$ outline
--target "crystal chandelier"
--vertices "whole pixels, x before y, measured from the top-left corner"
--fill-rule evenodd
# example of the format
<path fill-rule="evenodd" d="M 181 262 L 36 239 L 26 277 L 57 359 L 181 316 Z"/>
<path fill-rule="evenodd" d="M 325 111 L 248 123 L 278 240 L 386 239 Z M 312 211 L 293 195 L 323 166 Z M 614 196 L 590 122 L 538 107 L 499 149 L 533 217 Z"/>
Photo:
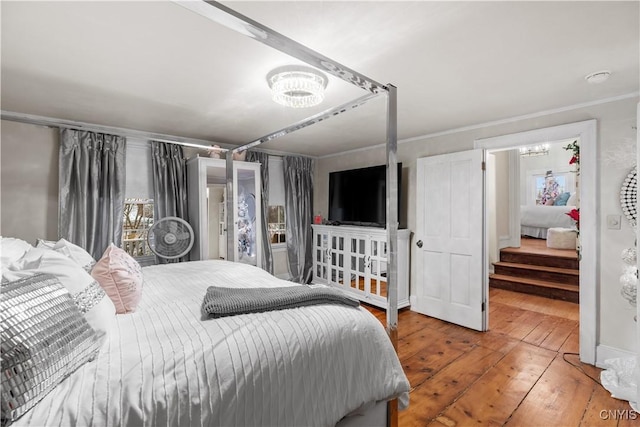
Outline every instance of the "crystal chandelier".
<path fill-rule="evenodd" d="M 305 108 L 317 105 L 323 101 L 324 97 L 324 91 L 328 81 L 326 75 L 310 67 L 304 66 L 284 66 L 272 70 L 267 76 L 267 80 L 272 92 L 272 99 L 276 102 L 282 105 L 294 108 Z"/>
<path fill-rule="evenodd" d="M 534 156 L 549 155 L 549 144 L 545 144 L 541 144 L 533 146 L 520 147 L 519 152 L 520 150 L 520 155 L 525 157 L 528 156 Z"/>

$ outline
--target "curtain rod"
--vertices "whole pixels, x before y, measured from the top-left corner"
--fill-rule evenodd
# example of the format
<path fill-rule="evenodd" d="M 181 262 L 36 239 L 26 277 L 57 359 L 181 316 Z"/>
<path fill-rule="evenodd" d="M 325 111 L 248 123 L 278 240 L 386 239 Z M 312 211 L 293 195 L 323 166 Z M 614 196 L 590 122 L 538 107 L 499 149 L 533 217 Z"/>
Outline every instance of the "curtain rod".
<path fill-rule="evenodd" d="M 212 141 L 162 134 L 117 127 L 106 126 L 70 120 L 65 120 L 42 116 L 19 113 L 4 110 L 0 110 L 0 119 L 5 120 L 49 127 L 96 131 L 103 133 L 107 133 L 125 137 L 134 137 L 181 145 L 189 147 L 204 149 L 210 149 L 212 145 L 220 145 L 220 152 L 227 152 L 237 147 L 230 144 L 219 143 Z M 292 155 L 315 159 L 318 157 L 308 155 L 258 148 L 253 151 L 260 151 L 270 155 L 283 156 L 288 156 Z"/>
<path fill-rule="evenodd" d="M 220 145 L 220 151 L 226 152 L 233 149 L 235 146 L 218 142 L 184 137 L 117 127 L 100 125 L 84 122 L 69 120 L 57 119 L 49 117 L 0 110 L 0 119 L 6 120 L 50 127 L 93 131 L 103 133 L 107 133 L 125 137 L 133 137 L 147 139 L 197 148 L 206 149 L 210 149 L 212 145 Z"/>

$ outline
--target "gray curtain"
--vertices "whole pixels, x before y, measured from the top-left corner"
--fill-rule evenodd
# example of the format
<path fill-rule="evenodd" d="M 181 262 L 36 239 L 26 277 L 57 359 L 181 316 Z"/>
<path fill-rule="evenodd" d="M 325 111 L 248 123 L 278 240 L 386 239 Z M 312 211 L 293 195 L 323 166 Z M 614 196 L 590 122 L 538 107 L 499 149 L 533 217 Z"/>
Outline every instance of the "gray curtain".
<path fill-rule="evenodd" d="M 257 162 L 261 163 L 261 190 L 262 222 L 261 226 L 262 230 L 262 268 L 273 275 L 273 259 L 270 240 L 270 236 L 268 228 L 268 212 L 269 190 L 269 155 L 263 152 L 248 150 L 246 160 L 252 162 Z"/>
<path fill-rule="evenodd" d="M 59 167 L 59 237 L 64 238 L 82 247 L 96 259 L 101 257 L 111 241 L 120 247 L 122 235 L 125 182 L 125 137 L 70 129 L 60 129 Z"/>
<path fill-rule="evenodd" d="M 164 217 L 173 216 L 189 221 L 188 212 L 187 170 L 182 145 L 153 141 L 151 143 L 154 198 L 154 216 L 156 221 Z M 173 261 L 189 261 L 189 253 L 183 257 Z M 158 257 L 158 263 L 167 263 L 169 260 Z"/>
<path fill-rule="evenodd" d="M 313 160 L 309 158 L 293 156 L 287 156 L 283 157 L 284 174 L 286 225 L 286 231 L 287 251 L 291 280 L 300 283 L 310 283 L 312 276 L 312 227 L 313 177 Z"/>

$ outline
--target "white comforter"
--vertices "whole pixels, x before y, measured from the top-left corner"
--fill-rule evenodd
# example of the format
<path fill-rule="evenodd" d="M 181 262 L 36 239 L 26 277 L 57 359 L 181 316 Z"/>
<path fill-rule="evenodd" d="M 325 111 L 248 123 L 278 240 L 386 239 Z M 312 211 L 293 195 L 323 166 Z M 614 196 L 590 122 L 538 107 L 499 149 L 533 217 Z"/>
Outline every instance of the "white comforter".
<path fill-rule="evenodd" d="M 538 238 L 546 238 L 548 229 L 553 227 L 574 228 L 574 221 L 566 214 L 576 207 L 574 206 L 556 206 L 534 205 L 522 205 L 520 210 L 521 226 L 521 234 Z"/>
<path fill-rule="evenodd" d="M 571 228 L 574 226 L 573 220 L 566 214 L 576 207 L 574 206 L 559 206 L 527 205 L 525 206 L 521 206 L 521 225 L 526 226 L 548 228 L 556 227 Z"/>
<path fill-rule="evenodd" d="M 364 309 L 330 305 L 322 305 L 201 321 L 200 307 L 207 287 L 213 285 L 242 287 L 294 285 L 274 278 L 258 268 L 222 261 L 200 261 L 144 268 L 145 282 L 141 304 L 135 314 L 117 315 L 117 329 L 113 330 L 96 360 L 87 364 L 62 383 L 29 412 L 16 422 L 16 426 L 84 425 L 105 426 L 288 426 L 333 425 L 344 416 L 370 402 L 400 397 L 401 406 L 408 404 L 409 384 L 387 336 L 377 319 Z"/>

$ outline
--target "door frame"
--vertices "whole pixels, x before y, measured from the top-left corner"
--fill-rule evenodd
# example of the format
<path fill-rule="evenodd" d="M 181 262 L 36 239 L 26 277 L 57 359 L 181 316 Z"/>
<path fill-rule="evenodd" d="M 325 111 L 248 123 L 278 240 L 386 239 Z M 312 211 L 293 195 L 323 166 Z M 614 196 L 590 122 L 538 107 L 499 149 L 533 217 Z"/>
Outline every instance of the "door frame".
<path fill-rule="evenodd" d="M 580 138 L 580 184 L 579 188 L 580 200 L 580 242 L 581 246 L 579 311 L 579 336 L 580 358 L 582 362 L 594 365 L 596 361 L 596 338 L 598 334 L 599 314 L 597 310 L 597 282 L 600 275 L 599 263 L 600 217 L 599 207 L 596 201 L 599 190 L 599 170 L 597 162 L 598 143 L 597 134 L 597 119 L 590 120 L 543 128 L 488 138 L 475 139 L 474 148 L 483 149 L 485 154 L 489 150 L 517 148 L 526 145 L 534 145 L 554 141 L 576 138 Z M 484 238 L 485 258 L 484 262 L 488 265 L 488 244 L 486 236 L 486 213 L 485 211 Z M 488 274 L 484 274 L 484 281 L 483 286 L 488 286 Z M 488 308 L 483 315 L 488 316 Z M 486 187 L 484 191 L 486 199 Z"/>

